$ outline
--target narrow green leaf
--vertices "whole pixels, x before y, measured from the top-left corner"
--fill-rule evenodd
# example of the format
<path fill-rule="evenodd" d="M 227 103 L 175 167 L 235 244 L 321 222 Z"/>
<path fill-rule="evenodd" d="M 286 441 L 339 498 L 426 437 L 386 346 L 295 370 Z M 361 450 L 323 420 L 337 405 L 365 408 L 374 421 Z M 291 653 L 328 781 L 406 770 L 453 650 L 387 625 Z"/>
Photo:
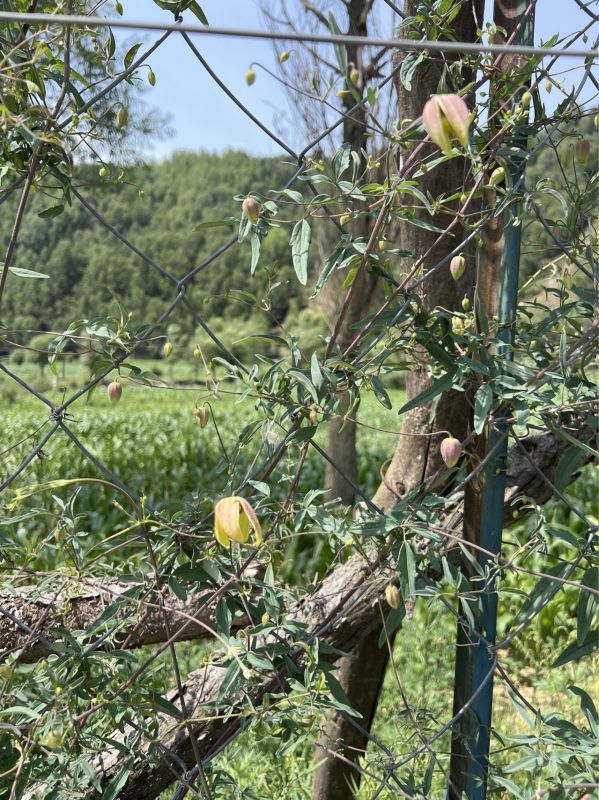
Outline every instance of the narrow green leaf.
<path fill-rule="evenodd" d="M 312 382 L 317 390 L 320 390 L 323 384 L 324 378 L 319 364 L 318 359 L 316 352 L 313 352 L 311 359 L 311 376 Z"/>
<path fill-rule="evenodd" d="M 26 269 L 14 267 L 9 267 L 9 272 L 10 272 L 18 277 L 26 278 L 47 279 L 49 278 L 49 275 L 41 273 Z"/>
<path fill-rule="evenodd" d="M 475 398 L 474 417 L 474 427 L 477 434 L 481 433 L 484 427 L 493 402 L 493 391 L 491 385 L 486 383 L 477 390 Z"/>
<path fill-rule="evenodd" d="M 296 379 L 309 393 L 314 401 L 314 402 L 318 403 L 318 393 L 315 387 L 312 383 L 308 377 L 298 370 L 289 370 L 288 375 Z"/>
<path fill-rule="evenodd" d="M 556 468 L 554 479 L 554 483 L 557 489 L 561 492 L 567 487 L 571 480 L 584 455 L 583 451 L 578 447 L 573 445 L 568 448 L 560 459 Z"/>
<path fill-rule="evenodd" d="M 293 264 L 298 280 L 302 285 L 306 285 L 307 281 L 307 272 L 309 248 L 311 239 L 311 230 L 307 221 L 304 218 L 296 223 L 292 232 L 290 241 L 292 254 Z"/>
<path fill-rule="evenodd" d="M 401 415 L 411 409 L 430 402 L 436 397 L 452 387 L 454 373 L 447 373 L 434 381 L 432 385 L 426 389 L 414 398 L 406 403 L 400 409 L 397 414 Z"/>
<path fill-rule="evenodd" d="M 250 273 L 253 277 L 259 260 L 261 243 L 261 237 L 253 230 L 250 238 L 251 248 L 251 264 Z"/>
<path fill-rule="evenodd" d="M 64 204 L 59 204 L 48 208 L 38 214 L 39 218 L 52 218 L 58 216 L 63 213 L 64 209 Z"/>
<path fill-rule="evenodd" d="M 580 644 L 574 642 L 566 648 L 552 664 L 553 667 L 559 667 L 572 661 L 578 661 L 599 649 L 599 628 L 588 632 L 584 641 Z"/>
<path fill-rule="evenodd" d="M 407 599 L 413 598 L 415 593 L 415 587 L 416 565 L 413 551 L 408 541 L 404 541 L 400 549 L 398 561 L 398 565 L 402 598 Z"/>
<path fill-rule="evenodd" d="M 390 409 L 393 407 L 389 396 L 381 380 L 376 376 L 371 376 L 371 385 L 376 398 L 385 408 Z"/>
<path fill-rule="evenodd" d="M 582 645 L 585 641 L 593 621 L 597 606 L 597 596 L 591 592 L 581 588 L 578 600 L 577 619 L 577 645 Z M 592 590 L 596 590 L 599 586 L 599 567 L 592 567 L 584 572 L 581 582 L 581 587 L 587 587 Z"/>
<path fill-rule="evenodd" d="M 125 764 L 121 770 L 108 784 L 102 795 L 101 800 L 116 800 L 121 790 L 125 784 L 133 768 L 134 760 L 130 759 Z"/>
<path fill-rule="evenodd" d="M 340 178 L 350 165 L 351 149 L 351 145 L 346 142 L 339 149 L 335 154 L 332 159 L 331 165 L 335 176 L 338 181 Z"/>
<path fill-rule="evenodd" d="M 133 62 L 138 51 L 141 46 L 141 42 L 132 46 L 127 53 L 124 58 L 124 62 L 125 70 L 129 68 Z"/>

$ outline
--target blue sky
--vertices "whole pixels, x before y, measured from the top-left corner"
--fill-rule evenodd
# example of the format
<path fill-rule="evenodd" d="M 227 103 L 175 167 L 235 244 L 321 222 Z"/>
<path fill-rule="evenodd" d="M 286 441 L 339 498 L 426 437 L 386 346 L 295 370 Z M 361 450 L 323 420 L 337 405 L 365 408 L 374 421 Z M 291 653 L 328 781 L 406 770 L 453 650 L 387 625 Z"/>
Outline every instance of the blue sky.
<path fill-rule="evenodd" d="M 154 146 L 151 154 L 161 159 L 175 150 L 207 150 L 219 152 L 229 148 L 243 149 L 255 155 L 276 155 L 281 150 L 246 118 L 212 81 L 179 36 L 172 35 L 148 61 L 156 76 L 156 85 L 144 94 L 146 102 L 169 115 L 174 134 Z M 246 86 L 245 73 L 251 62 L 259 62 L 276 72 L 275 59 L 271 45 L 266 41 L 195 36 L 193 41 L 213 69 L 242 102 L 258 117 L 270 126 L 280 116 L 283 108 L 288 122 L 293 118 L 286 94 L 274 79 L 255 67 L 257 78 L 253 87 Z M 571 0 L 540 0 L 537 4 L 535 35 L 536 42 L 545 41 L 556 32 L 565 35 L 578 29 L 588 21 L 588 16 Z M 265 27 L 259 8 L 253 0 L 199 0 L 211 25 L 256 29 Z M 160 9 L 150 0 L 122 0 L 125 20 L 172 20 L 172 15 Z M 566 87 L 581 78 L 580 61 L 573 59 L 561 59 L 561 69 L 569 69 L 563 77 Z M 118 38 L 138 42 L 141 36 L 129 31 L 118 34 Z M 554 89 L 548 103 L 559 103 L 559 93 Z M 151 42 L 157 35 L 145 33 L 142 38 Z M 195 22 L 195 17 L 186 11 L 186 18 Z"/>

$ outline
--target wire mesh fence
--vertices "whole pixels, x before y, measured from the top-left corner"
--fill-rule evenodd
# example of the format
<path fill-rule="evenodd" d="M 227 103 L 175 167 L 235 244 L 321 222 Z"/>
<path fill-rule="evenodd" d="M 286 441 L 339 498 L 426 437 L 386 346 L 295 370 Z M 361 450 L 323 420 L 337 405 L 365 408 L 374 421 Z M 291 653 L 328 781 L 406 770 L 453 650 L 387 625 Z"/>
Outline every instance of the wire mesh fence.
<path fill-rule="evenodd" d="M 511 651 L 565 589 L 577 590 L 563 606 L 577 615 L 575 641 L 556 655 L 556 664 L 574 662 L 596 649 L 596 517 L 565 490 L 575 472 L 595 457 L 591 412 L 597 397 L 585 371 L 596 346 L 596 239 L 591 211 L 595 171 L 565 182 L 581 215 L 567 218 L 566 237 L 525 186 L 524 165 L 560 144 L 566 112 L 579 124 L 591 115 L 576 100 L 594 78 L 590 57 L 562 113 L 544 114 L 537 91 L 560 53 L 579 52 L 583 29 L 557 49 L 512 45 L 535 2 L 523 6 L 514 34 L 504 45 L 373 39 L 368 44 L 427 54 L 437 73 L 469 98 L 490 83 L 496 93 L 507 55 L 530 56 L 505 78 L 506 94 L 488 109 L 488 120 L 468 122 L 481 147 L 469 149 L 462 185 L 450 187 L 459 212 L 437 224 L 432 206 L 446 201 L 417 188 L 429 171 L 442 170 L 458 153 L 439 159 L 417 119 L 382 128 L 384 145 L 375 157 L 343 145 L 331 156 L 323 142 L 364 111 L 375 119 L 374 102 L 406 83 L 406 60 L 398 58 L 368 91 L 340 55 L 342 111 L 298 152 L 246 108 L 209 65 L 180 19 L 87 101 L 64 78 L 41 134 L 28 132 L 31 149 L 1 197 L 5 209 L 20 195 L 7 245 L 0 292 L 21 273 L 13 264 L 30 192 L 40 178 L 57 180 L 50 133 L 61 133 L 123 85 L 169 37 L 178 36 L 206 75 L 294 162 L 287 182 L 243 207 L 238 232 L 184 273 L 141 250 L 72 179 L 64 190 L 118 248 L 125 248 L 170 288 L 161 314 L 133 329 L 125 312 L 118 324 L 104 310 L 52 337 L 46 358 L 55 368 L 86 339 L 93 355 L 89 378 L 57 401 L 7 358 L 19 334 L 4 317 L 6 356 L 0 363 L 5 382 L 41 404 L 32 429 L 5 436 L 2 602 L 5 720 L 3 725 L 6 797 L 151 797 L 174 784 L 174 797 L 275 796 L 251 791 L 221 757 L 239 738 L 255 747 L 261 727 L 271 759 L 305 750 L 321 729 L 318 759 L 348 763 L 365 798 L 460 796 L 459 769 L 472 781 L 464 797 L 485 797 L 488 752 L 471 752 L 483 729 L 477 707 L 497 678 L 532 733 L 496 732 L 492 791 L 524 797 L 561 796 L 582 797 L 594 788 L 596 710 L 587 691 L 573 686 L 582 707 L 569 719 L 544 713 L 512 676 Z M 210 419 L 223 463 L 210 475 L 216 485 L 189 493 L 179 514 L 164 509 L 159 488 L 123 478 L 118 449 L 113 460 L 98 455 L 97 429 L 80 430 L 81 401 L 131 364 L 130 381 L 169 389 L 139 364 L 175 315 L 202 330 L 216 352 L 211 366 L 197 347 L 206 375 L 190 387 L 214 406 L 195 405 L 201 429 Z M 218 269 L 221 256 L 250 238 L 254 274 L 263 240 L 272 233 L 281 209 L 292 214 L 291 255 L 298 282 L 307 284 L 306 268 L 318 258 L 311 236 L 331 245 L 317 288 L 338 271 L 348 279 L 334 287 L 335 314 L 320 349 L 309 354 L 291 331 L 257 331 L 262 350 L 240 355 L 203 315 L 195 288 L 205 271 Z M 402 416 L 425 407 L 420 433 L 431 450 L 454 432 L 428 426 L 442 398 L 453 388 L 464 394 L 473 422 L 454 459 L 435 457 L 414 486 L 400 485 L 391 466 L 381 468 L 382 495 L 316 435 L 335 420 L 354 425 L 361 396 L 371 391 L 383 406 L 392 405 L 386 384 L 399 352 L 413 372 L 423 357 L 429 382 L 403 400 Z M 497 220 L 511 214 L 504 236 L 517 229 L 525 212 L 535 216 L 565 259 L 574 289 L 559 275 L 557 308 L 531 323 L 541 304 L 534 298 L 529 315 L 496 316 L 518 338 L 503 355 L 482 297 L 483 277 L 459 308 L 427 307 L 427 292 L 474 243 L 486 255 L 484 237 Z M 453 630 L 432 641 L 451 671 L 456 624 L 464 651 L 482 653 L 483 671 L 448 705 L 452 678 L 437 703 L 407 698 L 394 656 L 414 614 Z M 387 677 L 402 700 L 394 708 L 395 738 L 355 712 L 331 665 L 341 653 L 353 652 L 365 634 L 380 629 L 379 647 L 392 653 Z M 20 68 L 12 56 L 37 36 L 59 44 L 67 77 L 70 27 L 106 22 L 7 13 L 2 68 L 7 80 Z M 468 535 L 474 507 L 498 469 L 504 480 L 497 506 L 499 533 L 514 517 L 534 520 L 496 548 Z M 369 742 L 360 760 L 326 733 L 327 716 L 337 715 Z M 351 489 L 357 503 L 350 510 L 312 483 L 326 462 Z M 215 403 L 227 392 L 256 404 L 254 418 L 240 433 L 241 417 L 229 424 Z M 447 53 L 478 53 L 480 77 L 465 87 L 446 68 Z M 503 599 L 509 618 L 497 639 L 481 621 L 481 598 Z M 369 273 L 384 288 L 374 302 L 360 307 L 359 322 L 342 331 Z M 110 499 L 117 516 L 101 516 L 106 503 L 79 511 L 78 494 L 85 487 Z M 402 225 L 427 230 L 432 237 L 418 252 L 404 245 Z M 67 454 L 54 475 L 43 467 L 48 449 Z M 66 473 L 71 447 L 88 466 L 81 475 Z M 304 37 L 337 46 L 357 44 L 351 36 Z M 319 573 L 319 581 L 293 574 L 293 558 Z M 523 91 L 534 95 L 535 125 L 529 122 Z M 450 763 L 450 751 L 463 748 L 468 765 Z M 551 519 L 542 506 L 551 496 L 559 500 Z M 186 650 L 179 643 L 190 639 L 214 642 Z M 32 483 L 29 475 L 41 462 L 43 481 Z M 536 136 L 523 158 L 517 142 Z M 359 416 L 363 432 L 383 427 Z M 496 461 L 510 440 L 508 467 Z M 532 577 L 523 598 L 517 580 Z M 589 152 L 576 144 L 581 169 Z M 176 430 L 161 447 L 176 449 Z M 306 538 L 309 556 L 293 542 Z M 503 303 L 508 290 L 493 285 Z"/>

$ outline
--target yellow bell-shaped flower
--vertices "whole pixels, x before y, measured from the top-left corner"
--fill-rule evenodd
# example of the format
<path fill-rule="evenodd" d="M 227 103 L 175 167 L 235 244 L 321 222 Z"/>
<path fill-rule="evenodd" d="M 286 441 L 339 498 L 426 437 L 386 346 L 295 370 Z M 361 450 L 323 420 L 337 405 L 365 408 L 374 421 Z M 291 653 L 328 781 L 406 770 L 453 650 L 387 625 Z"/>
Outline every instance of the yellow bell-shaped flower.
<path fill-rule="evenodd" d="M 248 541 L 251 527 L 254 531 L 257 545 L 262 543 L 262 529 L 253 508 L 245 498 L 237 496 L 231 496 L 220 500 L 216 505 L 214 510 L 215 520 L 215 538 L 224 548 L 229 548 L 230 539 L 242 544 Z"/>

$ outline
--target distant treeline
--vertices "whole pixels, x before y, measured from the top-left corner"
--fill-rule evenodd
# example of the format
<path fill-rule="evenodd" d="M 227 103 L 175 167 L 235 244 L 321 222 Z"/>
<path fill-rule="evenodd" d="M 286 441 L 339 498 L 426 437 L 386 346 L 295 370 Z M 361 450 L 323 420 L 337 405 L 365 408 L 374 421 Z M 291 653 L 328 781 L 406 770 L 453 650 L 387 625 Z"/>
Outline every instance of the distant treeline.
<path fill-rule="evenodd" d="M 78 191 L 111 225 L 148 256 L 179 279 L 237 234 L 241 203 L 234 198 L 253 191 L 268 200 L 270 191 L 283 188 L 295 166 L 282 158 L 256 158 L 235 150 L 219 154 L 179 152 L 163 162 L 125 168 L 84 165 L 77 168 L 74 184 Z M 175 296 L 178 289 L 110 233 L 76 197 L 58 214 L 57 200 L 40 191 L 33 196 L 24 219 L 13 264 L 17 268 L 45 273 L 49 279 L 29 279 L 10 275 L 0 315 L 0 321 L 14 331 L 61 331 L 73 320 L 120 314 L 119 305 L 141 325 L 155 321 Z M 291 262 L 288 224 L 272 230 L 262 244 L 260 263 L 254 277 L 250 276 L 250 242 L 236 243 L 198 273 L 187 288 L 187 296 L 204 319 L 227 333 L 230 342 L 257 328 L 264 330 L 285 321 L 299 323 L 306 336 L 324 331 L 323 317 L 312 309 L 301 311 L 309 294 L 298 284 Z M 563 190 L 561 203 L 551 186 L 565 183 L 553 146 L 546 146 L 527 167 L 527 187 L 538 187 L 534 196 L 557 240 L 569 237 L 566 229 L 584 225 L 594 208 L 575 208 Z M 531 209 L 524 218 L 521 274 L 524 279 L 560 253 L 560 249 Z M 179 329 L 180 338 L 194 340 L 197 328 L 187 312 L 178 310 L 168 323 Z M 4 203 L 0 236 L 3 250 L 8 240 L 17 197 Z M 596 148 L 593 143 L 591 156 L 583 167 L 573 159 L 566 171 L 568 180 L 576 182 L 582 171 L 596 171 Z M 573 135 L 558 145 L 562 163 L 576 141 Z M 591 116 L 576 128 L 593 141 L 593 121 Z M 315 278 L 321 267 L 310 264 L 310 279 Z M 254 325 L 258 308 L 260 325 Z"/>

